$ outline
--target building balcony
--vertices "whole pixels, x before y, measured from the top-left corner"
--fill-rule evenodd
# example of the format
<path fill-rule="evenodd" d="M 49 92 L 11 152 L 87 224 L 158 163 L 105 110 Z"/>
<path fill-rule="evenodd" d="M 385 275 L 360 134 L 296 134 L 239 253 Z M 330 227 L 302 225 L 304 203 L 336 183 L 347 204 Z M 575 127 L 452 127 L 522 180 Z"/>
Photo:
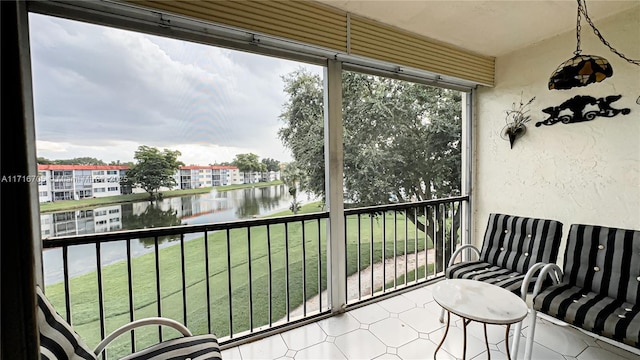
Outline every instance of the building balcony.
<path fill-rule="evenodd" d="M 467 197 L 445 199 L 344 210 L 342 235 L 332 241 L 328 240 L 330 213 L 326 212 L 271 218 L 265 218 L 219 223 L 123 231 L 43 239 L 43 265 L 45 292 L 56 308 L 86 341 L 92 347 L 114 329 L 131 320 L 152 316 L 168 317 L 183 323 L 195 333 L 216 333 L 224 347 L 232 347 L 266 335 L 328 317 L 337 313 L 336 309 L 354 306 L 441 278 L 446 258 L 456 245 L 466 240 L 460 234 L 460 220 Z M 137 331 L 107 351 L 115 359 L 129 348 L 142 347 L 172 335 L 155 331 L 143 333 Z"/>
<path fill-rule="evenodd" d="M 312 37 L 282 39 L 279 31 L 265 34 L 263 28 L 234 25 L 239 13 L 235 9 L 227 19 L 216 20 L 222 2 L 197 2 L 88 1 L 7 1 L 3 19 L 8 57 L 3 85 L 23 98 L 6 108 L 19 117 L 3 123 L 3 150 L 13 161 L 3 161 L 3 174 L 34 174 L 36 147 L 30 65 L 29 13 L 51 15 L 255 52 L 259 54 L 327 64 L 327 75 L 335 85 L 327 89 L 326 109 L 340 109 L 339 75 L 343 68 L 464 90 L 467 142 L 462 175 L 473 206 L 467 205 L 465 232 L 450 231 L 455 215 L 441 202 L 392 207 L 239 222 L 52 238 L 40 242 L 33 224 L 37 207 L 27 183 L 5 184 L 3 210 L 5 225 L 4 264 L 3 292 L 13 297 L 3 308 L 3 323 L 13 330 L 3 332 L 3 347 L 12 359 L 37 359 L 37 327 L 33 314 L 33 284 L 52 274 L 58 278 L 44 285 L 56 308 L 93 346 L 111 330 L 131 320 L 147 316 L 167 316 L 186 324 L 197 333 L 217 333 L 226 358 L 295 358 L 429 358 L 443 330 L 437 319 L 438 305 L 429 299 L 433 283 L 441 280 L 447 252 L 460 244 L 480 244 L 482 223 L 492 211 L 560 219 L 566 224 L 585 223 L 638 229 L 639 167 L 638 136 L 640 132 L 637 67 L 613 54 L 594 36 L 584 36 L 582 45 L 600 55 L 608 54 L 617 75 L 604 83 L 574 90 L 593 98 L 623 95 L 618 107 L 631 109 L 631 113 L 608 120 L 534 127 L 512 148 L 501 138 L 505 110 L 520 99 L 537 96 L 531 124 L 548 118 L 543 109 L 559 108 L 576 94 L 564 91 L 546 91 L 550 72 L 575 49 L 574 6 L 566 2 L 507 2 L 485 1 L 471 7 L 465 2 L 424 2 L 425 9 L 365 5 L 351 0 L 339 14 L 343 28 L 327 31 L 332 21 L 287 21 L 293 12 L 278 4 L 287 23 L 303 24 L 302 35 L 313 23 L 321 26 Z M 573 330 L 539 322 L 533 356 L 538 359 L 638 359 L 634 355 Z M 636 37 L 640 7 L 633 1 L 600 1 L 590 9 L 598 27 L 619 50 L 636 60 L 640 53 Z M 113 345 L 125 351 L 171 336 L 158 331 L 136 332 Z M 47 180 L 54 189 L 48 201 L 74 199 L 67 171 Z M 329 253 L 327 223 L 330 216 L 344 222 L 344 241 L 332 242 L 343 250 Z M 392 34 L 368 37 L 374 58 L 350 53 L 358 25 L 362 34 Z M 437 358 L 460 357 L 460 320 L 456 319 L 452 334 Z M 468 353 L 476 359 L 488 358 L 480 332 L 471 325 Z M 327 149 L 339 156 L 329 156 L 329 165 L 342 164 L 341 134 L 327 131 Z M 422 30 L 436 42 L 419 37 L 396 41 L 407 34 L 392 30 L 400 24 L 434 26 Z M 489 352 L 497 359 L 506 357 L 499 330 L 490 329 Z M 423 235 L 409 218 L 423 216 L 443 231 Z M 452 43 L 451 50 L 435 57 L 448 34 L 464 42 Z M 342 173 L 331 175 L 328 165 L 327 176 L 335 190 L 342 187 Z M 341 111 L 330 111 L 327 124 L 340 126 Z M 56 262 L 38 261 L 41 244 L 43 252 L 55 254 Z M 305 14 L 315 20 L 319 6 L 311 4 Z M 336 51 L 325 39 L 341 38 Z M 118 348 L 108 350 L 106 358 L 116 358 Z M 235 169 L 232 183 L 242 183 L 242 178 Z M 254 9 L 238 18 L 255 19 Z M 383 272 L 382 284 L 371 275 Z M 329 288 L 340 296 L 321 295 Z M 319 293 L 315 309 L 309 300 Z M 383 21 L 371 30 L 372 19 Z M 75 274 L 78 265 L 90 269 Z M 375 13 L 357 13 L 358 7 Z M 536 37 L 523 42 L 525 33 Z M 403 303 L 414 304 L 401 311 Z M 414 315 L 429 312 L 433 317 Z M 302 314 L 293 312 L 302 305 Z"/>
<path fill-rule="evenodd" d="M 201 225 L 126 231 L 45 239 L 44 275 L 47 295 L 56 308 L 90 345 L 94 346 L 111 331 L 129 321 L 151 316 L 169 317 L 186 325 L 196 334 L 214 333 L 219 337 L 224 359 L 418 359 L 431 358 L 444 334 L 445 324 L 439 322 L 440 307 L 432 297 L 433 285 L 444 278 L 443 270 L 454 248 L 469 241 L 460 219 L 464 217 L 467 197 L 445 199 L 344 210 L 344 236 L 337 241 L 339 257 L 331 256 L 327 242 L 329 212 Z M 635 359 L 636 355 L 575 330 L 539 320 L 533 352 L 533 359 Z M 505 326 L 489 325 L 486 345 L 481 324 L 471 323 L 468 327 L 466 358 L 485 359 L 489 350 L 492 358 L 506 358 Z M 115 359 L 128 352 L 179 335 L 154 328 L 131 333 L 109 347 L 105 359 Z M 454 315 L 448 336 L 436 358 L 448 359 L 463 358 L 463 321 Z M 524 354 L 524 341 L 520 341 L 519 358 Z M 525 339 L 528 329 L 526 320 L 521 335 Z M 332 271 L 338 271 L 337 278 L 330 275 Z"/>

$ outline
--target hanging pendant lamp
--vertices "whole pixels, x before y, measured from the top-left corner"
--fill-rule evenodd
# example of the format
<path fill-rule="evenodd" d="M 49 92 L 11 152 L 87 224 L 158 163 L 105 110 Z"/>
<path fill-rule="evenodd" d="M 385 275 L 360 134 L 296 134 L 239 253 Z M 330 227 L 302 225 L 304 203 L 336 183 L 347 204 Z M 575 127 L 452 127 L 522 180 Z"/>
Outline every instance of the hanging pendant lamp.
<path fill-rule="evenodd" d="M 613 75 L 613 70 L 608 60 L 600 56 L 592 55 L 582 55 L 580 46 L 581 44 L 581 13 L 587 18 L 586 9 L 586 1 L 584 8 L 581 0 L 577 0 L 578 4 L 577 14 L 576 31 L 577 46 L 574 52 L 575 56 L 562 63 L 551 75 L 548 85 L 548 89 L 570 89 L 576 87 L 582 87 L 593 83 L 600 82 Z M 593 25 L 594 30 L 598 36 L 599 32 Z M 592 24 L 589 18 L 588 23 Z"/>
<path fill-rule="evenodd" d="M 613 70 L 608 61 L 602 57 L 594 55 L 582 55 L 578 52 L 574 57 L 562 63 L 554 72 L 550 78 L 548 86 L 550 90 L 555 89 L 562 90 L 586 86 L 593 83 L 600 82 L 613 75 Z"/>

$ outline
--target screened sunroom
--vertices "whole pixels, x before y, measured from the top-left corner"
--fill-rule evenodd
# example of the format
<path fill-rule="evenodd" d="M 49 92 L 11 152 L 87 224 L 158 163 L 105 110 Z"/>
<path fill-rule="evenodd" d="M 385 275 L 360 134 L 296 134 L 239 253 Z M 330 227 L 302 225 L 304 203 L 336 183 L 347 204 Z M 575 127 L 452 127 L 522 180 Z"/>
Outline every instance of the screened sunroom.
<path fill-rule="evenodd" d="M 637 359 L 638 347 L 538 318 L 531 344 L 531 310 L 520 326 L 485 325 L 452 315 L 450 324 L 442 319 L 441 284 L 451 278 L 452 253 L 466 244 L 488 251 L 492 220 L 498 213 L 523 219 L 550 219 L 560 224 L 551 254 L 562 269 L 573 224 L 640 232 L 640 67 L 640 4 L 634 1 L 132 1 L 2 1 L 2 92 L 14 100 L 4 100 L 2 125 L 3 357 L 30 360 L 39 357 L 36 287 L 41 288 L 53 307 L 92 349 L 117 328 L 139 318 L 162 317 L 181 323 L 195 336 L 215 334 L 223 359 L 413 359 L 430 358 Z M 208 189 L 200 195 L 183 194 L 151 202 L 145 199 L 92 203 L 112 192 L 126 197 L 122 181 L 133 162 L 127 156 L 146 144 L 178 151 L 183 165 L 163 193 Z M 126 332 L 98 356 L 112 360 L 180 336 L 178 332 L 153 326 Z M 264 158 L 282 158 L 281 166 L 268 171 L 240 170 L 232 155 L 257 152 Z M 594 276 L 600 280 L 623 263 L 632 273 L 619 282 L 640 280 L 637 258 L 614 255 Z M 99 157 L 110 164 L 42 163 L 56 157 Z M 633 332 L 640 316 L 627 314 L 623 324 Z M 234 182 L 245 189 L 227 191 L 214 185 Z M 636 250 L 640 237 L 629 234 L 629 249 Z M 462 252 L 457 261 L 475 260 L 473 252 Z M 523 220 L 523 237 L 532 235 Z"/>

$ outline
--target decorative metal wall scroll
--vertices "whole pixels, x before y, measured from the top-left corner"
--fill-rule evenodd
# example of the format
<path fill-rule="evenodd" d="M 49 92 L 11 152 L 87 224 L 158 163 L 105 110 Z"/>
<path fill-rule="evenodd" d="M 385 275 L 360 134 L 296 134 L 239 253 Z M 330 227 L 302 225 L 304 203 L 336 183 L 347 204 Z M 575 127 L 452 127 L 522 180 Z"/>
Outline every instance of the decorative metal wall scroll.
<path fill-rule="evenodd" d="M 543 125 L 552 125 L 561 122 L 567 124 L 593 120 L 597 117 L 612 117 L 621 114 L 625 115 L 629 114 L 631 110 L 629 108 L 619 109 L 612 108 L 610 105 L 621 98 L 621 95 L 612 95 L 605 98 L 595 98 L 591 96 L 586 96 L 578 95 L 564 102 L 560 105 L 555 107 L 549 107 L 541 110 L 550 116 L 546 119 L 536 123 L 536 127 Z"/>

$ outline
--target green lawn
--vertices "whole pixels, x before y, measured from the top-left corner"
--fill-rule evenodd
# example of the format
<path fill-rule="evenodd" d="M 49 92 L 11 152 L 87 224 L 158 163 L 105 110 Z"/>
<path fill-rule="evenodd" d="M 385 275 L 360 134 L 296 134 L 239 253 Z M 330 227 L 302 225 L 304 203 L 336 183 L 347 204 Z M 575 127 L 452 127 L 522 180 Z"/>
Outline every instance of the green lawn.
<path fill-rule="evenodd" d="M 412 269 L 407 272 L 406 279 L 406 283 L 404 274 L 399 275 L 394 285 L 394 281 L 389 281 L 385 283 L 385 289 L 390 289 L 394 288 L 394 286 L 402 284 L 409 284 L 416 281 L 416 269 Z M 417 272 L 417 280 L 425 279 L 425 269 L 428 269 L 428 275 L 430 276 L 434 274 L 434 264 L 429 262 L 428 268 L 423 265 L 418 267 Z M 380 286 L 376 291 L 377 292 L 382 290 Z"/>
<path fill-rule="evenodd" d="M 187 283 L 186 301 L 187 315 L 186 324 L 195 334 L 208 333 L 207 308 L 211 309 L 211 330 L 219 336 L 229 335 L 229 313 L 233 314 L 233 333 L 249 330 L 251 311 L 255 328 L 269 323 L 268 265 L 267 226 L 251 227 L 250 237 L 251 279 L 249 280 L 249 245 L 247 229 L 230 230 L 230 252 L 227 246 L 226 232 L 220 231 L 208 235 L 209 277 L 206 278 L 204 236 L 184 243 L 184 266 L 181 262 L 180 246 L 171 246 L 160 250 L 159 254 L 162 315 L 183 322 L 182 265 Z M 303 302 L 302 239 L 302 226 L 300 222 L 288 225 L 288 238 L 285 240 L 285 225 L 270 225 L 272 277 L 271 311 L 273 322 L 286 315 L 286 278 L 289 282 L 289 306 L 292 310 Z M 101 340 L 97 288 L 97 276 L 95 272 L 72 278 L 70 283 L 73 328 L 93 347 Z M 129 321 L 127 263 L 123 261 L 102 268 L 106 334 Z M 157 315 L 158 302 L 156 298 L 155 253 L 149 253 L 133 259 L 132 264 L 134 311 L 136 319 Z M 321 288 L 326 289 L 326 220 L 305 222 L 306 272 L 306 296 L 310 297 L 318 293 L 318 274 L 320 270 Z M 382 260 L 382 248 L 386 247 L 386 257 L 392 257 L 394 244 L 393 214 L 386 216 L 386 242 L 382 236 L 382 217 L 374 218 L 372 227 L 368 215 L 361 217 L 360 231 L 361 245 L 361 268 L 366 268 L 370 261 L 371 241 L 373 237 L 373 262 Z M 408 236 L 405 243 L 404 219 L 399 213 L 395 247 L 397 254 L 404 254 L 405 244 L 409 253 L 413 253 L 415 245 L 421 251 L 425 246 L 424 234 L 419 233 L 416 240 L 413 224 L 408 222 Z M 347 272 L 352 275 L 357 269 L 357 246 L 358 238 L 357 217 L 351 215 L 347 220 Z M 63 283 L 47 286 L 46 293 L 61 314 L 65 314 Z M 157 327 L 151 327 L 135 333 L 138 347 L 157 342 Z M 110 347 L 110 355 L 127 353 L 129 348 L 129 336 L 124 335 Z M 301 213 L 320 211 L 319 205 L 315 203 L 303 206 Z M 231 265 L 231 312 L 229 302 L 227 258 Z M 252 286 L 252 309 L 249 308 L 249 281 Z M 318 270 L 318 244 L 321 250 L 322 267 Z M 207 281 L 210 287 L 210 300 L 207 304 L 206 287 Z M 165 331 L 166 336 L 177 336 L 174 331 Z M 284 269 L 288 256 L 289 272 Z M 290 211 L 271 216 L 289 215 Z M 122 252 L 126 248 L 122 242 Z M 430 239 L 427 246 L 432 247 Z"/>

